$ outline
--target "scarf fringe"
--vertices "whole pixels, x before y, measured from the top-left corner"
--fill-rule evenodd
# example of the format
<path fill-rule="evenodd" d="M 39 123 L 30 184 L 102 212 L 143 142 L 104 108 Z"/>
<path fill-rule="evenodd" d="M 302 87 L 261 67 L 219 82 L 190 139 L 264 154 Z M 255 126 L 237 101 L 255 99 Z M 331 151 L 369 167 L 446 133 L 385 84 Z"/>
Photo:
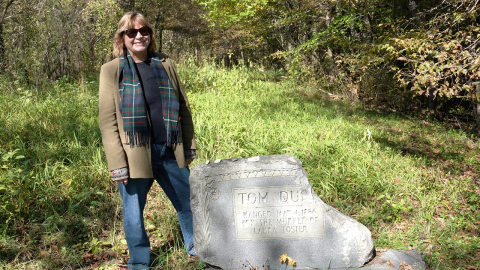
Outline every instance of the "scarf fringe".
<path fill-rule="evenodd" d="M 179 125 L 177 125 L 176 129 L 169 134 L 167 134 L 167 146 L 171 147 L 172 145 L 176 143 L 180 143 L 181 141 L 181 139 Z"/>
<path fill-rule="evenodd" d="M 125 131 L 125 136 L 126 144 L 130 145 L 130 147 L 138 146 L 137 147 L 145 146 L 149 145 L 149 132 L 147 131 L 127 131 L 126 133 Z"/>
<path fill-rule="evenodd" d="M 134 146 L 138 147 L 145 146 L 149 145 L 149 141 L 150 137 L 148 131 L 127 131 L 129 132 L 125 132 L 125 136 L 126 144 L 130 145 L 130 147 L 134 147 Z M 169 134 L 167 134 L 167 146 L 171 147 L 173 144 L 181 142 L 181 138 L 180 133 L 179 126 L 177 126 L 177 129 Z"/>

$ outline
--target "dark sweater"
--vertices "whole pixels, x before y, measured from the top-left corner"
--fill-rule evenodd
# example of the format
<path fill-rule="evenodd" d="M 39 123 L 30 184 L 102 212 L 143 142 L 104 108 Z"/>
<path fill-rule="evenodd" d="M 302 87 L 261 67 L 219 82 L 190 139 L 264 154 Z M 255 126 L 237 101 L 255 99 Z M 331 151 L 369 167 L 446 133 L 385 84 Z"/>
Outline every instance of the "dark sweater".
<path fill-rule="evenodd" d="M 150 117 L 151 123 L 151 133 L 152 143 L 158 144 L 166 142 L 166 134 L 163 117 L 162 104 L 162 99 L 157 85 L 156 80 L 153 69 L 150 65 L 150 60 L 140 63 L 136 63 L 137 68 L 144 92 L 147 105 L 147 110 Z"/>

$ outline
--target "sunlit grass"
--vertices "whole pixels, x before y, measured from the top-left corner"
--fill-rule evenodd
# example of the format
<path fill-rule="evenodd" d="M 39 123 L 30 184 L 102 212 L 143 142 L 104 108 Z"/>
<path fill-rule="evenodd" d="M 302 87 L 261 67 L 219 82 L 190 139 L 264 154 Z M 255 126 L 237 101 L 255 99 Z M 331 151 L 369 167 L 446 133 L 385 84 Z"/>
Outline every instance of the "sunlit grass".
<path fill-rule="evenodd" d="M 185 84 L 193 112 L 198 146 L 198 158 L 193 165 L 221 158 L 282 154 L 294 155 L 302 161 L 314 190 L 324 201 L 365 224 L 372 231 L 376 247 L 400 249 L 417 249 L 425 252 L 429 265 L 440 268 L 466 267 L 480 267 L 480 241 L 478 237 L 480 199 L 478 174 L 480 156 L 478 143 L 462 131 L 446 129 L 439 124 L 379 111 L 366 111 L 348 102 L 335 101 L 316 95 L 317 91 L 307 84 L 280 77 L 280 73 L 245 67 L 226 69 L 207 64 L 197 68 L 190 61 L 180 65 L 179 72 Z M 98 124 L 98 82 L 94 80 L 78 84 L 62 80 L 44 89 L 26 89 L 19 85 L 1 92 L 0 107 L 0 195 L 0 267 L 15 269 L 31 268 L 70 269 L 93 267 L 112 269 L 125 262 L 126 245 L 122 242 L 121 201 L 114 185 L 108 180 Z M 195 259 L 186 257 L 175 212 L 158 185 L 153 187 L 145 213 L 147 227 L 153 247 L 152 260 L 155 269 L 198 269 L 203 265 Z"/>

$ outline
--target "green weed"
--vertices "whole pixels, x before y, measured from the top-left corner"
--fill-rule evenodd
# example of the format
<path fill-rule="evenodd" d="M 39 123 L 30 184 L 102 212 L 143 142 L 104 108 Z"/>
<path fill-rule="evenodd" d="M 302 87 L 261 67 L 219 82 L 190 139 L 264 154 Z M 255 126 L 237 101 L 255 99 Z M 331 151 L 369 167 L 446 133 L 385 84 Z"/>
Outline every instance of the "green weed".
<path fill-rule="evenodd" d="M 255 67 L 218 68 L 208 62 L 197 68 L 191 61 L 180 65 L 179 72 L 185 84 L 193 112 L 198 146 L 198 158 L 193 165 L 221 158 L 282 154 L 294 155 L 302 161 L 314 190 L 324 201 L 365 224 L 372 231 L 376 247 L 422 250 L 427 256 L 429 265 L 437 268 L 480 267 L 479 240 L 479 144 L 465 132 L 446 128 L 439 123 L 432 123 L 384 111 L 367 110 L 348 102 L 334 101 L 322 96 L 313 86 L 283 77 L 278 73 Z M 18 84 L 0 93 L 0 267 L 11 269 L 37 268 L 62 269 L 94 268 L 113 269 L 129 260 L 123 236 L 120 199 L 115 185 L 109 181 L 98 126 L 98 81 L 92 80 L 74 84 L 64 78 L 42 89 L 30 89 Z M 145 221 L 152 245 L 152 267 L 158 269 L 199 269 L 204 264 L 186 256 L 174 209 L 156 183 L 150 192 L 145 214 Z"/>

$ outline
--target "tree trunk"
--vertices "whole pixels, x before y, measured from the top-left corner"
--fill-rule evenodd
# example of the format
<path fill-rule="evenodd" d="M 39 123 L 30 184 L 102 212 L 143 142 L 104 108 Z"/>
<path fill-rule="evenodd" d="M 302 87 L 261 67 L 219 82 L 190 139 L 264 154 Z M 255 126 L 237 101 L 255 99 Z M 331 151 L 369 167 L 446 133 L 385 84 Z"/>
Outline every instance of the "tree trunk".
<path fill-rule="evenodd" d="M 158 50 L 156 51 L 161 52 L 162 52 L 163 48 L 163 27 L 159 27 L 161 28 L 156 28 L 157 30 L 157 36 L 156 34 L 158 41 L 159 45 L 158 46 Z"/>
<path fill-rule="evenodd" d="M 199 61 L 198 54 L 198 47 L 195 43 L 195 52 L 194 50 L 195 54 L 195 62 L 198 66 Z"/>
<path fill-rule="evenodd" d="M 363 20 L 365 25 L 366 25 L 366 28 L 364 32 L 364 38 L 371 42 L 373 41 L 373 36 L 372 29 L 370 21 L 370 18 L 368 14 L 367 14 L 363 16 Z"/>
<path fill-rule="evenodd" d="M 240 44 L 240 52 L 242 64 L 246 66 L 246 63 L 244 57 L 244 53 L 242 44 Z"/>
<path fill-rule="evenodd" d="M 434 120 L 434 117 L 436 113 L 437 104 L 437 100 L 435 95 L 434 94 L 434 89 L 429 89 L 428 92 L 428 104 L 430 120 Z"/>
<path fill-rule="evenodd" d="M 480 133 L 480 99 L 479 101 L 480 95 L 480 83 L 475 85 L 475 89 L 472 94 L 471 99 L 472 97 L 472 102 L 474 113 L 476 124 L 477 135 L 479 135 Z"/>
<path fill-rule="evenodd" d="M 0 69 L 3 69 L 4 67 L 5 46 L 4 39 L 4 35 L 3 31 L 4 27 L 3 26 L 3 22 L 1 22 L 0 25 Z"/>
<path fill-rule="evenodd" d="M 437 104 L 436 96 L 434 94 L 434 89 L 430 89 L 429 91 L 428 98 L 428 104 L 429 110 L 433 111 L 436 110 Z"/>
<path fill-rule="evenodd" d="M 414 18 L 415 22 L 420 23 L 421 21 L 421 19 L 419 15 L 418 14 L 418 8 L 416 3 L 415 0 L 406 0 L 406 3 L 407 7 L 411 14 L 412 18 Z"/>
<path fill-rule="evenodd" d="M 330 24 L 334 19 L 334 15 L 336 8 L 335 10 L 335 6 L 333 6 L 331 7 L 326 10 L 325 19 L 326 24 L 327 28 L 328 28 Z"/>
<path fill-rule="evenodd" d="M 474 100 L 473 103 L 474 112 L 475 116 L 475 119 L 477 126 L 480 126 L 480 102 L 476 100 Z"/>
<path fill-rule="evenodd" d="M 163 33 L 165 20 L 165 16 L 161 9 L 157 15 L 155 22 L 155 29 L 157 32 L 157 37 L 159 42 L 158 51 L 158 52 L 162 52 L 163 48 Z"/>
<path fill-rule="evenodd" d="M 15 0 L 10 0 L 6 5 L 3 11 L 2 15 L 0 19 L 0 68 L 3 68 L 4 66 L 5 49 L 4 30 L 4 20 L 8 9 L 14 1 Z"/>

